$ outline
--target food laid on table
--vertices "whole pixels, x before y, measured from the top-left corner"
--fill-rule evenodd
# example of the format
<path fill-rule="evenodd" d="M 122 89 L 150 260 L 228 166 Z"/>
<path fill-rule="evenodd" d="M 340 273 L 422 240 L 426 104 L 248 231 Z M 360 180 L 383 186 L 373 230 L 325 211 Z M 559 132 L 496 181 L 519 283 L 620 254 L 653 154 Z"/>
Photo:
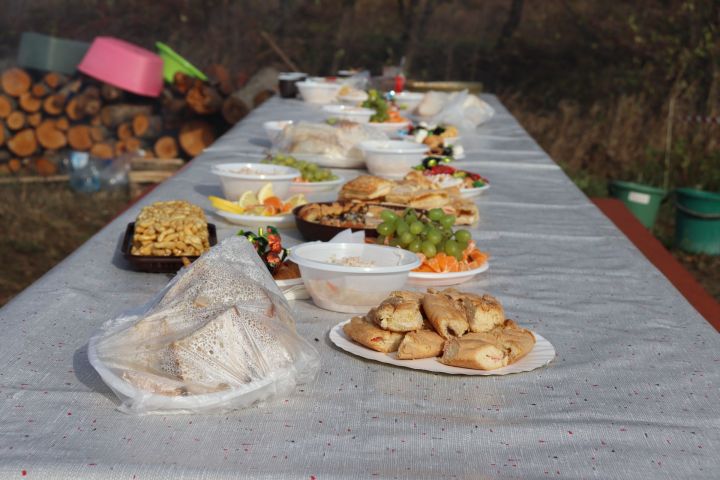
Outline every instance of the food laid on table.
<path fill-rule="evenodd" d="M 239 231 L 237 235 L 245 237 L 253 246 L 261 259 L 275 280 L 286 280 L 299 278 L 300 274 L 298 266 L 287 259 L 288 255 L 288 250 L 282 246 L 281 236 L 276 228 L 272 226 L 258 228 L 257 233 L 250 231 Z"/>
<path fill-rule="evenodd" d="M 464 156 L 464 150 L 462 146 L 457 143 L 459 139 L 458 129 L 451 125 L 429 125 L 425 122 L 421 122 L 416 126 L 410 129 L 409 136 L 417 143 L 421 143 L 427 145 L 429 155 L 434 156 L 448 157 L 460 159 Z"/>
<path fill-rule="evenodd" d="M 319 167 L 316 163 L 299 160 L 290 155 L 278 154 L 270 155 L 262 161 L 265 163 L 286 166 L 296 169 L 300 172 L 300 176 L 293 179 L 294 183 L 310 183 L 331 181 L 339 179 L 338 175 L 333 174 L 331 170 Z"/>
<path fill-rule="evenodd" d="M 286 154 L 301 160 L 312 161 L 320 166 L 340 168 L 356 168 L 363 167 L 365 163 L 362 152 L 355 147 L 361 142 L 367 140 L 387 140 L 387 136 L 383 132 L 365 125 L 342 120 L 332 126 L 322 123 L 299 122 L 285 127 L 278 137 L 275 147 L 278 153 Z"/>
<path fill-rule="evenodd" d="M 278 196 L 284 197 L 289 193 L 291 185 L 295 179 L 302 175 L 297 169 L 287 166 L 247 162 L 218 163 L 211 167 L 211 172 L 219 177 L 224 197 L 230 200 L 236 200 L 245 192 L 251 190 L 258 190 L 270 181 Z"/>
<path fill-rule="evenodd" d="M 368 97 L 361 105 L 362 107 L 374 110 L 375 112 L 370 118 L 370 125 L 375 127 L 380 128 L 389 133 L 395 133 L 401 130 L 406 130 L 412 123 L 400 113 L 400 109 L 391 101 L 388 101 L 382 93 L 374 89 L 368 90 Z"/>
<path fill-rule="evenodd" d="M 428 289 L 427 293 L 411 291 L 396 291 L 363 316 L 355 317 L 343 326 L 344 335 L 366 348 L 391 355 L 396 359 L 409 361 L 430 358 L 449 366 L 480 370 L 496 370 L 516 363 L 529 354 L 535 346 L 536 338 L 534 334 L 506 317 L 501 303 L 491 295 L 479 295 L 450 288 L 444 290 Z"/>
<path fill-rule="evenodd" d="M 312 346 L 296 333 L 293 315 L 287 302 L 276 293 L 276 287 L 261 269 L 265 268 L 250 243 L 234 235 L 200 257 L 188 268 L 175 277 L 140 311 L 136 308 L 104 324 L 100 333 L 89 340 L 88 355 L 91 364 L 122 401 L 121 409 L 130 413 L 191 413 L 232 410 L 271 397 L 281 391 L 291 391 L 297 382 L 312 378 L 318 366 L 318 355 Z"/>
<path fill-rule="evenodd" d="M 172 201 L 157 202 L 142 208 L 135 221 L 132 241 L 131 254 L 137 256 L 161 256 L 196 257 L 207 251 L 210 247 L 208 226 L 203 209 L 186 201 L 176 200 Z"/>
<path fill-rule="evenodd" d="M 307 202 L 306 198 L 302 194 L 298 194 L 291 197 L 284 201 L 274 194 L 273 183 L 267 183 L 257 192 L 249 190 L 242 193 L 237 201 L 231 201 L 215 196 L 208 197 L 214 207 L 218 210 L 236 214 L 240 214 L 256 216 L 274 216 L 288 213 L 294 208 Z"/>
<path fill-rule="evenodd" d="M 364 243 L 322 242 L 311 242 L 292 248 L 289 258 L 299 265 L 302 280 L 314 303 L 320 307 L 332 311 L 356 313 L 364 312 L 387 296 L 390 292 L 403 286 L 408 278 L 409 272 L 419 264 L 417 256 L 408 251 L 390 247 Z"/>
<path fill-rule="evenodd" d="M 435 157 L 426 157 L 421 164 L 414 167 L 414 171 L 408 173 L 405 178 L 407 180 L 415 180 L 421 174 L 426 178 L 441 186 L 450 186 L 455 185 L 459 187 L 463 196 L 473 196 L 489 188 L 489 183 L 488 179 L 476 173 L 455 168 L 447 164 L 451 161 L 446 157 L 441 158 Z"/>
<path fill-rule="evenodd" d="M 488 255 L 477 248 L 470 231 L 464 229 L 454 230 L 455 216 L 447 214 L 440 208 L 433 208 L 426 212 L 420 212 L 408 208 L 399 215 L 391 210 L 383 210 L 380 214 L 382 221 L 376 228 L 378 235 L 374 242 L 379 244 L 402 247 L 418 255 L 422 263 L 412 272 L 443 273 L 464 272 L 477 269 L 487 263 Z"/>
<path fill-rule="evenodd" d="M 364 101 L 368 99 L 368 93 L 363 90 L 354 87 L 350 85 L 343 85 L 339 90 L 337 98 L 341 103 L 345 105 L 356 106 L 360 106 Z"/>

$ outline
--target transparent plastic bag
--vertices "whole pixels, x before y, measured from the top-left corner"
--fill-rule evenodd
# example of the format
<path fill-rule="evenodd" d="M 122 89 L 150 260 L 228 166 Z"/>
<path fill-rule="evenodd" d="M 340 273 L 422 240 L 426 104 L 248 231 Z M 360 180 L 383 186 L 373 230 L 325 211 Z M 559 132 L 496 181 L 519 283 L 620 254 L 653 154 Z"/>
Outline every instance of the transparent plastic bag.
<path fill-rule="evenodd" d="M 473 130 L 478 126 L 492 118 L 495 112 L 491 106 L 475 95 L 469 94 L 467 90 L 450 94 L 432 91 L 427 93 L 425 97 L 418 107 L 418 112 L 428 123 L 437 125 L 442 124 L 454 125 L 461 130 Z"/>
<path fill-rule="evenodd" d="M 120 411 L 138 414 L 200 413 L 231 410 L 289 392 L 298 384 L 311 381 L 320 365 L 315 348 L 297 334 L 289 306 L 250 243 L 243 237 L 230 237 L 185 268 L 145 306 L 105 323 L 98 334 L 90 339 L 88 349 L 89 361 L 121 401 Z"/>
<path fill-rule="evenodd" d="M 333 126 L 322 123 L 301 122 L 289 125 L 277 136 L 273 146 L 274 151 L 290 155 L 301 160 L 312 161 L 323 167 L 346 168 L 358 168 L 364 166 L 364 157 L 361 151 L 357 148 L 357 144 L 366 140 L 388 140 L 387 135 L 381 131 L 365 125 L 352 122 L 342 121 Z"/>

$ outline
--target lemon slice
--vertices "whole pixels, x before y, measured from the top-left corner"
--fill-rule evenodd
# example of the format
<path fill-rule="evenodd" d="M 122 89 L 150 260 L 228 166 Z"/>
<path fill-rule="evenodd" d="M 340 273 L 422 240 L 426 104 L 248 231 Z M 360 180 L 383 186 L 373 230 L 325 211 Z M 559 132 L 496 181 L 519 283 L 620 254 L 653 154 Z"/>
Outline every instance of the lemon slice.
<path fill-rule="evenodd" d="M 290 205 L 291 207 L 290 209 L 294 208 L 300 205 L 303 205 L 307 203 L 307 201 L 306 197 L 302 194 L 296 194 L 288 199 L 285 203 L 286 205 Z"/>
<path fill-rule="evenodd" d="M 237 204 L 233 202 L 214 196 L 210 196 L 209 199 L 214 207 L 219 210 L 227 211 L 233 213 L 242 214 L 245 209 Z"/>
<path fill-rule="evenodd" d="M 272 187 L 272 183 L 266 183 L 259 191 L 257 197 L 257 199 L 260 201 L 257 203 L 261 204 L 268 198 L 274 196 L 274 192 Z"/>
<path fill-rule="evenodd" d="M 241 207 L 246 208 L 255 205 L 257 205 L 261 203 L 258 198 L 253 191 L 245 191 L 240 197 L 236 203 Z"/>

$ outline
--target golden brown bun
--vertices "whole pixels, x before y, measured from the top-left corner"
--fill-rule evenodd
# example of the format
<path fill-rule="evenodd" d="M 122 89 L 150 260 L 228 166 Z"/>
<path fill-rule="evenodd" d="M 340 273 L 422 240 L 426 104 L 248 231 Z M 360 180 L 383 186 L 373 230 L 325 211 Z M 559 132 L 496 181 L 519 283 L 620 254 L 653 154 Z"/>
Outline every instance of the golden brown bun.
<path fill-rule="evenodd" d="M 439 335 L 446 339 L 450 337 L 452 332 L 453 335 L 460 336 L 467 332 L 469 326 L 466 317 L 465 312 L 458 307 L 451 299 L 444 295 L 440 294 L 428 293 L 422 298 L 422 306 L 428 320 Z"/>
<path fill-rule="evenodd" d="M 430 358 L 439 356 L 442 352 L 445 340 L 435 332 L 431 330 L 420 330 L 407 333 L 403 339 L 398 349 L 397 356 L 398 359 L 415 359 Z"/>
<path fill-rule="evenodd" d="M 503 350 L 492 344 L 479 339 L 468 338 L 467 337 L 449 339 L 445 344 L 443 355 L 439 360 L 441 363 L 452 366 L 482 370 L 494 370 L 508 365 L 508 357 Z"/>
<path fill-rule="evenodd" d="M 393 181 L 369 175 L 361 175 L 343 185 L 339 193 L 339 200 L 373 200 L 378 199 L 387 195 L 395 185 Z"/>
<path fill-rule="evenodd" d="M 363 317 L 354 317 L 351 322 L 343 326 L 343 331 L 354 341 L 366 347 L 379 352 L 387 353 L 396 351 L 404 335 L 401 333 L 390 332 L 381 329 Z"/>
<path fill-rule="evenodd" d="M 406 332 L 421 329 L 423 325 L 423 317 L 420 310 L 420 302 L 416 299 L 412 299 L 406 300 L 398 296 L 391 296 L 383 301 L 379 306 L 371 310 L 368 316 L 374 323 L 383 329 L 395 332 Z"/>

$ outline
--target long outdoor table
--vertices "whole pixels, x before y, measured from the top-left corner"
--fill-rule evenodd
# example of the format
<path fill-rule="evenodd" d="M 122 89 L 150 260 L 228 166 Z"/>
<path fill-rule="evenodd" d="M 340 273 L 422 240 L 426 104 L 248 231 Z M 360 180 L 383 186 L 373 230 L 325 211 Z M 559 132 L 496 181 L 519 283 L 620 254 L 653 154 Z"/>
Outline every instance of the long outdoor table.
<path fill-rule="evenodd" d="M 261 405 L 221 415 L 130 416 L 116 411 L 117 399 L 87 362 L 86 341 L 101 324 L 126 309 L 143 304 L 168 282 L 167 275 L 132 272 L 124 263 L 117 248 L 125 228 L 143 206 L 158 200 L 184 199 L 209 208 L 206 196 L 221 193 L 209 166 L 234 158 L 260 158 L 268 145 L 261 126 L 266 120 L 321 120 L 321 110 L 298 101 L 272 99 L 252 113 L 180 173 L 121 215 L 0 311 L 0 478 L 166 479 L 203 478 L 325 479 L 340 478 L 720 478 L 720 336 L 573 184 L 493 96 L 484 97 L 497 110 L 494 119 L 463 137 L 468 165 L 491 180 L 491 189 L 477 201 L 481 219 L 472 234 L 491 256 L 491 269 L 461 288 L 495 295 L 502 301 L 509 316 L 552 341 L 558 357 L 546 368 L 511 376 L 469 377 L 426 373 L 363 360 L 334 347 L 326 337 L 330 328 L 350 315 L 321 310 L 308 301 L 291 302 L 300 334 L 314 343 L 323 362 L 317 378 L 288 395 Z M 222 239 L 239 229 L 214 217 Z M 283 232 L 290 245 L 301 241 L 296 231 Z"/>

